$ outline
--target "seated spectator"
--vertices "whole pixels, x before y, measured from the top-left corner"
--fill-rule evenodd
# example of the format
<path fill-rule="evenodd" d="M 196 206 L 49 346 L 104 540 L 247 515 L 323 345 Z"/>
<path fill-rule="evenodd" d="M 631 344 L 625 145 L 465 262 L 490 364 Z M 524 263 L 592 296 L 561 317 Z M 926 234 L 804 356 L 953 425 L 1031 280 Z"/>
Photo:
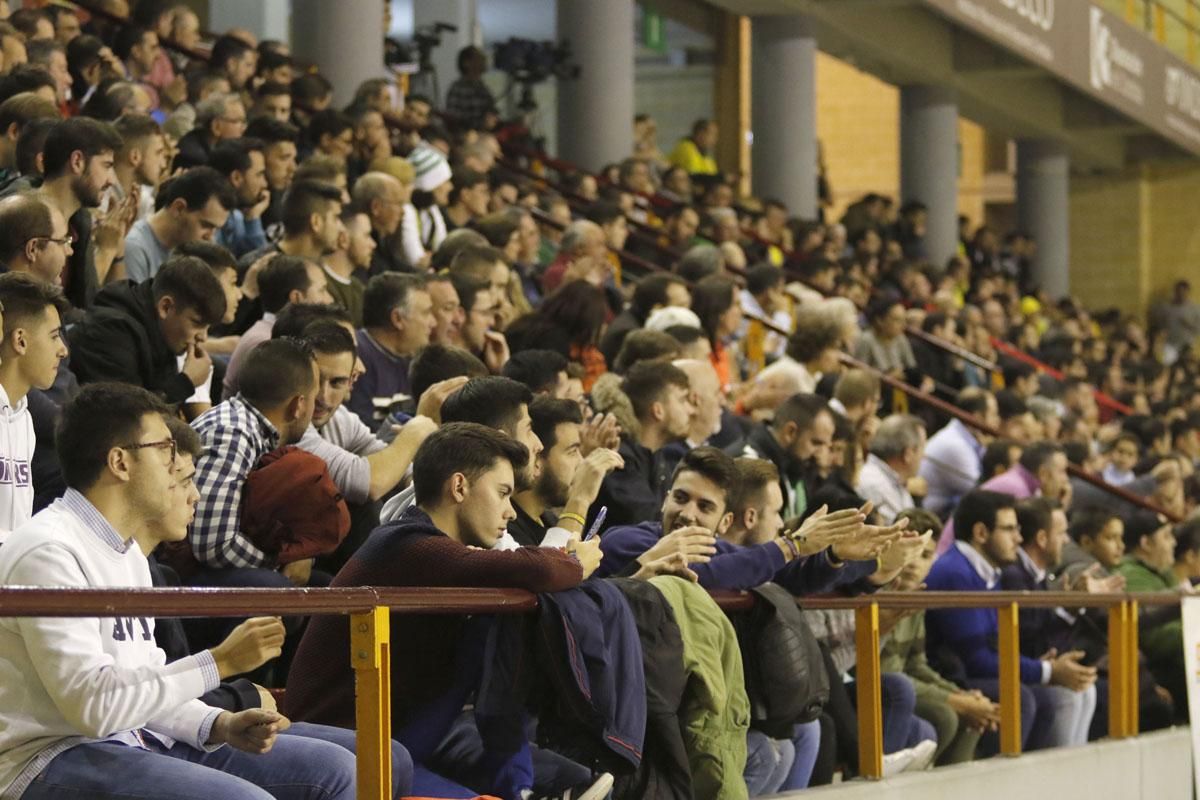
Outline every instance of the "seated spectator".
<path fill-rule="evenodd" d="M 797 394 L 792 396 L 776 409 L 772 423 L 759 423 L 753 427 L 742 447 L 733 446 L 741 456 L 767 459 L 776 466 L 784 499 L 784 519 L 790 519 L 802 516 L 810 508 L 809 497 L 818 488 L 810 473 L 810 460 L 831 446 L 835 425 L 833 415 L 825 401 L 817 395 Z"/>
<path fill-rule="evenodd" d="M 912 681 L 916 697 L 915 714 L 933 725 L 937 735 L 937 748 L 933 762 L 940 766 L 972 761 L 982 732 L 997 730 L 1000 721 L 999 706 L 977 690 L 965 690 L 941 675 L 929 664 L 926 651 L 925 610 L 919 610 L 911 614 L 890 610 L 882 613 L 881 627 L 892 626 L 884 640 L 879 669 L 886 673 L 902 673 Z M 926 540 L 918 556 L 906 566 L 889 588 L 894 591 L 920 591 L 937 555 L 935 542 L 931 538 Z M 914 529 L 939 529 L 942 523 L 936 516 L 920 509 L 904 509 L 899 516 L 909 519 Z"/>
<path fill-rule="evenodd" d="M 263 308 L 262 317 L 243 333 L 230 358 L 223 383 L 225 397 L 231 397 L 239 391 L 240 372 L 245 359 L 254 348 L 271 337 L 273 326 L 278 314 L 288 305 L 315 305 L 331 302 L 324 271 L 315 263 L 300 257 L 278 254 L 267 260 L 257 275 L 258 296 Z"/>
<path fill-rule="evenodd" d="M 9 98 L 0 104 L 0 155 L 0 186 L 4 186 L 19 176 L 16 155 L 16 144 L 23 129 L 28 122 L 37 119 L 59 120 L 61 116 L 55 104 L 34 93 L 20 93 Z"/>
<path fill-rule="evenodd" d="M 932 512 L 943 516 L 950 514 L 961 496 L 988 477 L 982 475 L 982 457 L 991 437 L 966 425 L 956 418 L 952 418 L 945 426 L 930 437 L 926 445 L 919 473 L 926 482 L 928 490 L 924 504 Z M 996 427 L 999 421 L 995 398 L 990 392 L 974 387 L 969 387 L 959 391 L 954 404 L 963 411 L 976 416 L 986 425 Z"/>
<path fill-rule="evenodd" d="M 1014 392 L 1006 389 L 998 391 L 995 396 L 1000 420 L 1000 431 L 1002 436 L 1023 446 L 1033 443 L 1039 437 L 1039 426 L 1026 401 Z"/>
<path fill-rule="evenodd" d="M 189 538 L 192 554 L 202 567 L 192 581 L 200 585 L 284 587 L 309 584 L 311 560 L 293 562 L 277 570 L 272 558 L 246 536 L 241 527 L 243 483 L 263 455 L 281 446 L 298 443 L 311 422 L 318 382 L 318 372 L 312 349 L 295 339 L 277 339 L 261 343 L 247 354 L 237 393 L 198 418 L 193 424 L 206 449 L 197 461 L 196 485 L 201 494 Z"/>
<path fill-rule="evenodd" d="M 395 522 L 378 529 L 334 579 L 333 586 L 421 586 L 522 588 L 534 592 L 553 592 L 573 587 L 594 570 L 599 559 L 598 541 L 574 545 L 578 558 L 553 548 L 521 548 L 511 552 L 492 549 L 515 515 L 510 502 L 517 485 L 515 474 L 528 468 L 528 451 L 514 438 L 476 423 L 447 424 L 428 438 L 418 452 L 413 470 L 416 503 Z M 484 766 L 455 759 L 445 739 L 468 698 L 478 688 L 485 662 L 483 646 L 491 622 L 457 617 L 403 615 L 392 619 L 393 635 L 424 653 L 421 659 L 399 659 L 392 670 L 392 728 L 418 762 L 445 773 L 452 779 L 474 773 Z M 349 645 L 349 630 L 335 618 L 315 618 L 309 625 L 289 677 L 284 709 L 301 719 L 350 726 L 353 722 L 354 673 L 346 659 L 330 659 L 327 654 Z M 528 743 L 490 738 L 485 718 L 480 718 L 481 756 L 491 764 L 483 789 L 509 797 L 521 797 L 536 784 Z"/>
<path fill-rule="evenodd" d="M 204 167 L 189 170 L 169 180 L 160 187 L 156 200 L 158 208 L 153 215 L 134 224 L 125 240 L 126 274 L 130 280 L 140 283 L 153 277 L 175 248 L 185 243 L 198 240 L 211 241 L 216 233 L 223 228 L 236 199 L 227 180 L 213 168 Z"/>
<path fill-rule="evenodd" d="M 494 327 L 499 331 L 505 330 L 515 317 L 516 312 L 509 294 L 511 272 L 503 252 L 492 246 L 482 246 L 468 245 L 458 250 L 450 262 L 449 269 L 452 276 L 465 276 L 486 280 L 492 293 L 495 305 L 495 320 Z"/>
<path fill-rule="evenodd" d="M 498 303 L 487 279 L 465 274 L 452 274 L 449 278 L 463 310 L 463 320 L 458 329 L 458 340 L 451 343 L 464 348 L 483 361 L 493 374 L 498 374 L 510 355 L 507 342 L 503 334 L 494 330 Z"/>
<path fill-rule="evenodd" d="M 870 327 L 862 333 L 854 353 L 856 358 L 894 377 L 905 378 L 908 371 L 915 369 L 916 363 L 911 346 L 905 333 L 906 314 L 900 295 L 887 289 L 873 298 L 864 312 Z"/>
<path fill-rule="evenodd" d="M 371 171 L 364 174 L 356 181 L 351 194 L 353 207 L 367 215 L 370 221 L 371 235 L 376 244 L 369 271 L 373 275 L 391 271 L 408 272 L 412 270 L 396 241 L 411 195 L 412 169 L 406 160 L 396 159 L 406 169 L 407 183 L 392 175 L 382 171 Z"/>
<path fill-rule="evenodd" d="M 789 394 L 802 393 L 814 393 L 818 383 L 823 375 L 836 373 L 839 368 L 839 352 L 842 340 L 842 326 L 840 321 L 819 307 L 802 307 L 797 310 L 794 331 L 786 339 L 786 353 L 757 374 L 755 380 L 760 383 L 777 382 L 779 390 Z"/>
<path fill-rule="evenodd" d="M 411 201 L 403 207 L 404 221 L 400 231 L 403 252 L 410 269 L 419 270 L 428 266 L 430 256 L 445 240 L 447 233 L 445 223 L 440 208 L 445 205 L 451 188 L 451 170 L 444 156 L 436 148 L 422 143 L 409 153 L 408 159 L 414 170 L 413 190 Z"/>
<path fill-rule="evenodd" d="M 212 150 L 219 142 L 236 139 L 247 133 L 247 117 L 245 107 L 239 95 L 230 93 L 211 95 L 196 105 L 195 127 L 180 139 L 177 146 L 178 152 L 174 160 L 174 167 L 186 169 L 207 164 Z"/>
<path fill-rule="evenodd" d="M 644 277 L 635 284 L 630 304 L 609 323 L 598 345 L 608 364 L 614 364 L 625 337 L 631 332 L 643 327 L 650 314 L 659 309 L 670 306 L 689 307 L 692 298 L 685 282 L 676 276 L 666 273 L 655 273 Z"/>
<path fill-rule="evenodd" d="M 234 713 L 207 705 L 197 699 L 237 669 L 231 647 L 219 646 L 164 666 L 164 654 L 153 642 L 154 618 L 51 618 L 25 622 L 8 621 L 0 660 L 17 679 L 2 682 L 0 704 L 10 716 L 0 747 L 7 767 L 0 779 L 9 790 L 30 798 L 51 798 L 72 790 L 99 798 L 114 798 L 130 791 L 155 796 L 167 791 L 184 798 L 255 797 L 267 789 L 299 780 L 332 798 L 354 797 L 355 757 L 339 746 L 305 737 L 280 736 L 290 722 L 277 712 L 255 708 Z M 152 585 L 145 555 L 167 536 L 182 534 L 182 526 L 161 526 L 174 506 L 188 506 L 191 486 L 174 473 L 175 443 L 166 424 L 167 407 L 139 387 L 104 384 L 85 388 L 66 410 L 58 444 L 69 488 L 65 497 L 18 530 L 0 550 L 0 584 L 87 588 Z M 157 693 L 136 690 L 149 675 L 162 686 Z M 97 629 L 114 632 L 100 637 Z"/>
<path fill-rule="evenodd" d="M 32 194 L 22 194 L 0 200 L 0 260 L 7 271 L 26 273 L 46 283 L 58 284 L 68 257 L 73 253 L 73 241 L 65 219 L 57 208 L 45 203 Z"/>
<path fill-rule="evenodd" d="M 153 279 L 139 284 L 127 280 L 108 285 L 97 295 L 94 307 L 69 333 L 72 354 L 71 367 L 81 384 L 105 381 L 118 381 L 144 387 L 158 394 L 169 403 L 180 403 L 190 398 L 198 387 L 212 379 L 212 360 L 203 346 L 210 326 L 221 322 L 226 310 L 225 290 L 204 261 L 182 256 L 167 261 Z M 181 369 L 176 358 L 187 356 Z"/>
<path fill-rule="evenodd" d="M 1001 568 L 1016 561 L 1021 537 L 1014 502 L 1008 495 L 976 489 L 964 496 L 955 513 L 955 528 L 963 534 L 935 563 L 926 582 L 932 591 L 992 591 L 998 587 Z M 1082 651 L 1069 651 L 1059 654 L 1048 653 L 1040 659 L 1021 656 L 1022 706 L 1022 744 L 1027 750 L 1085 742 L 1095 708 L 1095 668 L 1081 665 Z M 926 614 L 930 644 L 935 651 L 943 647 L 960 661 L 967 687 L 980 690 L 995 702 L 999 699 L 997 636 L 997 612 L 993 609 L 930 609 Z"/>
<path fill-rule="evenodd" d="M 322 264 L 328 279 L 327 288 L 336 303 L 346 309 L 355 325 L 361 327 L 365 286 L 376 244 L 371 235 L 370 221 L 367 215 L 349 206 L 342 211 L 341 219 L 343 228 L 339 235 L 337 249 L 323 260 Z"/>
<path fill-rule="evenodd" d="M 1107 483 L 1120 487 L 1126 486 L 1136 479 L 1134 468 L 1141 458 L 1141 443 L 1137 436 L 1130 432 L 1123 432 L 1112 442 L 1108 450 L 1109 458 L 1109 463 L 1100 475 Z"/>
<path fill-rule="evenodd" d="M 224 177 L 232 188 L 235 201 L 225 225 L 214 235 L 214 241 L 226 247 L 238 257 L 262 248 L 268 243 L 261 219 L 272 199 L 266 176 L 265 143 L 257 139 L 243 138 L 219 142 L 213 149 L 209 158 L 209 166 Z"/>
<path fill-rule="evenodd" d="M 694 411 L 684 443 L 687 448 L 705 445 L 722 432 L 724 416 L 724 404 L 716 371 L 709 361 L 682 359 L 672 362 L 674 366 L 687 374 L 691 399 Z"/>
<path fill-rule="evenodd" d="M 158 123 L 149 115 L 128 113 L 121 116 L 113 124 L 122 141 L 122 147 L 116 154 L 114 165 L 115 180 L 106 191 L 101 207 L 104 212 L 125 202 L 136 202 L 135 222 L 148 218 L 155 210 L 155 195 L 164 176 L 168 161 L 166 140 Z"/>
<path fill-rule="evenodd" d="M 31 389 L 47 390 L 54 384 L 60 364 L 67 354 L 60 314 L 68 307 L 58 287 L 25 274 L 13 273 L 0 276 L 0 304 L 3 332 L 0 342 L 0 415 L 4 427 L 3 446 L 0 450 L 0 464 L 4 473 L 0 480 L 0 544 L 33 516 L 34 494 L 32 466 L 36 442 L 33 419 L 29 410 L 28 395 Z"/>
<path fill-rule="evenodd" d="M 788 299 L 784 289 L 784 275 L 778 267 L 765 263 L 756 265 L 746 272 L 747 285 L 740 293 L 740 302 L 745 315 L 769 320 L 784 331 L 792 331 L 793 317 Z M 738 338 L 742 343 L 743 355 L 754 372 L 784 356 L 787 337 L 767 329 L 755 319 L 747 319 L 745 332 L 739 332 Z M 736 214 L 728 209 L 735 230 L 738 223 Z"/>
<path fill-rule="evenodd" d="M 541 395 L 562 400 L 568 389 L 567 359 L 557 352 L 550 350 L 524 350 L 513 355 L 504 366 L 502 375 L 525 385 L 535 395 Z"/>
<path fill-rule="evenodd" d="M 546 299 L 538 310 L 515 321 L 505 332 L 505 337 L 511 349 L 518 351 L 528 349 L 553 349 L 584 368 L 584 391 L 590 391 L 598 378 L 608 371 L 608 366 L 597 346 L 608 308 L 601 290 L 584 281 L 574 281 L 564 285 Z"/>
<path fill-rule="evenodd" d="M 924 488 L 916 485 L 922 483 L 918 473 L 926 442 L 924 424 L 917 418 L 910 415 L 893 414 L 883 419 L 870 443 L 870 453 L 859 475 L 856 491 L 864 499 L 872 502 L 876 512 L 884 522 L 890 524 L 902 510 L 914 507 L 912 488 Z"/>
<path fill-rule="evenodd" d="M 444 215 L 448 231 L 465 227 L 475 220 L 482 218 L 488 214 L 490 191 L 487 174 L 465 167 L 461 167 L 453 172 L 452 185 Z"/>
<path fill-rule="evenodd" d="M 412 394 L 408 369 L 410 360 L 418 350 L 428 344 L 436 324 L 431 298 L 423 277 L 386 272 L 372 278 L 364 293 L 363 312 L 363 327 L 356 332 L 358 353 L 366 368 L 366 374 L 355 383 L 347 407 L 369 428 L 376 429 L 387 416 L 395 411 L 410 413 L 416 408 L 416 399 Z"/>
<path fill-rule="evenodd" d="M 692 308 L 699 318 L 711 346 L 710 360 L 717 372 L 722 394 L 728 396 L 738 375 L 734 357 L 734 338 L 741 325 L 743 317 L 736 284 L 729 276 L 715 275 L 698 282 L 693 289 Z"/>
<path fill-rule="evenodd" d="M 342 192 L 332 185 L 310 181 L 297 181 L 286 193 L 282 206 L 283 238 L 278 242 L 244 256 L 241 263 L 248 267 L 265 256 L 276 252 L 307 259 L 319 264 L 324 257 L 336 250 L 341 229 Z"/>
<path fill-rule="evenodd" d="M 542 275 L 541 286 L 543 295 L 549 296 L 562 285 L 576 280 L 585 281 L 596 287 L 603 286 L 610 273 L 610 265 L 607 259 L 604 231 L 596 224 L 587 220 L 578 220 L 569 224 L 563 233 L 555 259 Z"/>
<path fill-rule="evenodd" d="M 637 429 L 623 431 L 618 451 L 625 464 L 606 478 L 601 488 L 598 502 L 608 508 L 608 520 L 611 525 L 635 525 L 653 518 L 661 504 L 669 469 L 666 463 L 664 448 L 670 443 L 683 440 L 688 434 L 695 409 L 691 401 L 691 392 L 686 372 L 668 364 L 643 362 L 630 368 L 619 388 L 631 403 Z"/>

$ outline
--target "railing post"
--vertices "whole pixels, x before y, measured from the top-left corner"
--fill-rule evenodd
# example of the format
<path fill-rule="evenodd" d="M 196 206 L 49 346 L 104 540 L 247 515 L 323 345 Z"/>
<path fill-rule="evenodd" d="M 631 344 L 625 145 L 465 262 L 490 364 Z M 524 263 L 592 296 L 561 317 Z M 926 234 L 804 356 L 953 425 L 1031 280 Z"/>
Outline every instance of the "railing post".
<path fill-rule="evenodd" d="M 1001 721 L 999 734 L 1001 754 L 1017 757 L 1021 752 L 1021 714 L 1020 697 L 1021 693 L 1018 607 L 1015 602 L 998 608 L 999 643 L 999 690 Z"/>
<path fill-rule="evenodd" d="M 392 793 L 390 670 L 390 616 L 388 607 L 375 607 L 370 611 L 351 615 L 351 660 L 355 675 L 357 741 L 357 800 L 390 800 Z"/>
<path fill-rule="evenodd" d="M 1128 608 L 1128 629 L 1126 637 L 1126 647 L 1128 671 L 1127 694 L 1127 709 L 1126 713 L 1129 727 L 1129 735 L 1134 736 L 1138 735 L 1140 725 L 1139 704 L 1140 691 L 1139 648 L 1139 609 L 1136 599 L 1127 602 Z"/>
<path fill-rule="evenodd" d="M 877 602 L 856 609 L 856 669 L 857 709 L 859 732 L 859 770 L 862 777 L 877 780 L 882 777 L 883 760 L 879 608 Z"/>
<path fill-rule="evenodd" d="M 1139 724 L 1138 698 L 1140 693 L 1138 661 L 1138 610 L 1136 601 L 1124 601 L 1109 610 L 1109 705 L 1109 738 L 1127 738 L 1137 735 Z"/>

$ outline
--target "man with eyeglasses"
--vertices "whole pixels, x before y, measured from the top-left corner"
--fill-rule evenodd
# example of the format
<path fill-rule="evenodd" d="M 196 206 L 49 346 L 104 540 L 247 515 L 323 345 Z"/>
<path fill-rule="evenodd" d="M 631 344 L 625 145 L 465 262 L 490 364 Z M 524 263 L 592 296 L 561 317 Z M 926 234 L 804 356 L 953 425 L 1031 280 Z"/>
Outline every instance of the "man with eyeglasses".
<path fill-rule="evenodd" d="M 178 152 L 173 162 L 176 168 L 188 168 L 207 164 L 210 151 L 220 141 L 236 139 L 244 135 L 247 127 L 247 115 L 245 106 L 237 94 L 218 94 L 208 97 L 197 105 L 195 127 L 178 141 Z"/>
<path fill-rule="evenodd" d="M 208 705 L 198 698 L 241 669 L 226 643 L 167 664 L 154 639 L 153 617 L 122 616 L 97 618 L 7 618 L 0 625 L 0 739 L 0 793 L 29 800 L 76 795 L 101 800 L 136 795 L 201 800 L 213 798 L 257 798 L 303 784 L 324 798 L 350 800 L 355 792 L 355 761 L 347 749 L 308 737 L 279 736 L 291 723 L 277 712 L 256 707 L 235 713 Z M 0 549 L 0 584 L 63 588 L 150 587 L 151 579 L 145 552 L 184 529 L 163 527 L 173 508 L 187 504 L 195 494 L 175 470 L 176 444 L 165 421 L 170 410 L 145 389 L 121 384 L 89 385 L 66 409 L 57 442 L 69 488 L 64 497 L 20 527 Z"/>
<path fill-rule="evenodd" d="M 1000 588 L 1001 569 L 1016 562 L 1022 538 L 1014 499 L 1006 494 L 979 489 L 964 494 L 953 519 L 956 536 L 953 546 L 937 559 L 925 582 L 930 591 L 994 591 Z M 1020 657 L 1021 701 L 1021 739 L 1024 749 L 1036 749 L 1074 744 L 1085 738 L 1095 709 L 1095 668 L 1081 665 L 1082 651 L 1056 653 L 1053 649 L 1040 658 Z M 963 674 L 946 676 L 970 689 L 978 689 L 994 701 L 999 701 L 998 617 L 995 608 L 930 609 L 925 615 L 930 653 L 942 649 L 958 658 Z"/>
<path fill-rule="evenodd" d="M 0 260 L 8 272 L 28 274 L 45 283 L 57 285 L 68 258 L 73 252 L 73 237 L 61 212 L 31 194 L 21 194 L 0 200 Z"/>

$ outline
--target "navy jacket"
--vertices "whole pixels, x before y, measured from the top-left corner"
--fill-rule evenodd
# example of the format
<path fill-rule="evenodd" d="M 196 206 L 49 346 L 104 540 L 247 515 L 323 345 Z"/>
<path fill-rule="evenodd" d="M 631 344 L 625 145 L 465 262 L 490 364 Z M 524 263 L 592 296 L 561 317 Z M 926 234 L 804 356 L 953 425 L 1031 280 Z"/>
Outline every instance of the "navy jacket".
<path fill-rule="evenodd" d="M 783 552 L 773 542 L 743 547 L 717 538 L 716 545 L 717 552 L 708 563 L 690 565 L 698 576 L 700 585 L 707 589 L 745 590 L 773 581 L 796 595 L 825 593 L 837 586 L 858 581 L 875 570 L 875 562 L 850 562 L 836 567 L 825 552 L 785 564 Z M 595 574 L 599 578 L 615 575 L 654 545 L 663 535 L 661 522 L 647 522 L 640 524 L 609 529 L 600 540 L 604 557 Z"/>

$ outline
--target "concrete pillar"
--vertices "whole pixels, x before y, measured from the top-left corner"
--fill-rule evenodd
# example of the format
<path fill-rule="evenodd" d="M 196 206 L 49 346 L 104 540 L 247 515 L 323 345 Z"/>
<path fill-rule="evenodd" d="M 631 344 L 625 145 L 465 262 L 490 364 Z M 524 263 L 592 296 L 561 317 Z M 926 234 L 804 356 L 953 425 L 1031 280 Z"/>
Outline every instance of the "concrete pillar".
<path fill-rule="evenodd" d="M 580 67 L 580 78 L 559 82 L 558 103 L 558 147 L 563 158 L 578 164 L 587 171 L 596 172 L 606 163 L 618 161 L 631 155 L 633 117 L 635 112 L 634 91 L 634 0 L 557 0 L 557 29 L 559 39 L 569 42 L 575 63 Z"/>
<path fill-rule="evenodd" d="M 933 265 L 944 266 L 957 249 L 958 113 L 955 94 L 951 89 L 929 86 L 906 86 L 901 89 L 900 116 L 900 136 L 901 204 L 911 201 L 920 201 L 928 207 L 928 226 L 925 241 L 925 256 Z"/>
<path fill-rule="evenodd" d="M 1018 140 L 1016 191 L 1018 225 L 1036 238 L 1037 250 L 1032 266 L 1031 280 L 1054 297 L 1065 296 L 1069 290 L 1070 239 L 1069 154 L 1061 144 L 1048 140 Z"/>
<path fill-rule="evenodd" d="M 445 96 L 451 84 L 458 78 L 457 57 L 460 50 L 466 46 L 482 44 L 478 21 L 477 0 L 413 0 L 412 7 L 414 31 L 439 23 L 454 25 L 458 31 L 440 32 L 441 45 L 432 51 L 431 60 L 436 72 L 436 92 L 430 77 L 422 75 L 411 83 L 413 91 L 433 96 L 440 107 L 444 102 Z"/>
<path fill-rule="evenodd" d="M 333 3 L 326 0 L 293 0 L 293 13 L 295 21 L 293 51 L 298 59 L 319 65 L 322 73 L 334 86 L 334 107 L 342 107 L 352 99 L 356 89 L 363 80 L 384 76 L 383 53 L 383 7 L 377 0 L 339 0 Z"/>
<path fill-rule="evenodd" d="M 807 20 L 801 16 L 755 17 L 752 23 L 752 116 L 753 144 L 751 154 L 754 194 L 761 197 L 776 197 L 784 202 L 792 215 L 811 220 L 818 217 L 818 192 L 815 62 L 817 44 Z"/>
<path fill-rule="evenodd" d="M 253 3 L 242 0 L 209 0 L 209 30 L 223 32 L 233 27 L 246 28 L 260 39 L 273 39 L 286 42 L 290 40 L 290 29 L 291 9 L 289 0 L 257 0 Z"/>

